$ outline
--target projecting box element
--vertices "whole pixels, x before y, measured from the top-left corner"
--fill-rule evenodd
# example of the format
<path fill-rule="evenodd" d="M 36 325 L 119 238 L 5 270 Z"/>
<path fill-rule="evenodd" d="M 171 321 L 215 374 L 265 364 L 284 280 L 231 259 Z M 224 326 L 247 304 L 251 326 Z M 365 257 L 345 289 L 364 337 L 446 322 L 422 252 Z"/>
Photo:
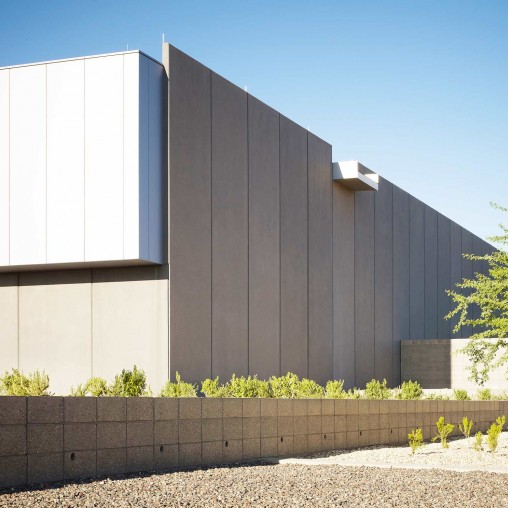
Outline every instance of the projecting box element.
<path fill-rule="evenodd" d="M 355 191 L 378 191 L 379 175 L 372 171 L 357 161 L 343 161 L 339 162 L 333 163 L 333 178 L 352 190 Z"/>
<path fill-rule="evenodd" d="M 165 263 L 167 258 L 164 228 L 164 207 L 166 192 L 166 160 L 164 132 L 166 77 L 162 65 L 137 51 L 0 69 L 0 271 L 81 265 L 102 266 Z"/>

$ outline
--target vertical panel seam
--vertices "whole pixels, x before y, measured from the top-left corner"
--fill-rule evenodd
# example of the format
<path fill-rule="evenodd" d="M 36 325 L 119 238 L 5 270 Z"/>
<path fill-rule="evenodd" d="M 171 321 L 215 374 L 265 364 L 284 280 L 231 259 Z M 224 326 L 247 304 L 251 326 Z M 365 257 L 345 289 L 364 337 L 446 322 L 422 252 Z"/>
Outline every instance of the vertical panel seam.
<path fill-rule="evenodd" d="M 8 264 L 11 265 L 11 72 L 8 68 L 8 134 L 8 199 Z"/>
<path fill-rule="evenodd" d="M 373 336 L 374 342 L 373 353 L 374 357 L 373 368 L 373 375 L 376 379 L 376 359 L 377 339 L 376 316 L 376 285 L 377 287 L 376 278 L 376 233 L 377 229 L 376 224 L 376 205 L 378 202 L 378 192 L 375 192 L 373 202 L 374 200 L 373 207 L 373 249 L 373 287 L 374 291 L 373 300 Z"/>
<path fill-rule="evenodd" d="M 247 129 L 246 133 L 247 141 L 247 190 L 246 194 L 247 200 L 247 374 L 250 374 L 250 219 L 249 221 L 250 213 L 250 195 L 249 191 L 250 185 L 250 151 L 249 128 L 249 94 L 246 93 L 246 124 Z"/>
<path fill-rule="evenodd" d="M 213 92 L 212 83 L 213 75 L 211 70 L 209 70 L 209 81 L 210 103 L 210 374 L 213 378 L 213 109 L 212 90 Z"/>
<path fill-rule="evenodd" d="M 86 64 L 86 60 L 83 60 L 83 261 L 87 260 L 86 259 Z"/>
<path fill-rule="evenodd" d="M 44 65 L 45 73 L 45 262 L 47 263 L 48 258 L 47 253 L 48 255 L 48 162 L 47 158 L 48 148 L 48 101 L 47 99 L 48 95 L 47 76 L 48 64 Z"/>
<path fill-rule="evenodd" d="M 279 342 L 279 375 L 282 375 L 282 203 L 281 168 L 281 147 L 280 124 L 280 113 L 277 114 L 278 122 L 278 160 L 279 196 L 279 269 Z"/>
<path fill-rule="evenodd" d="M 306 156 L 306 183 L 307 205 L 307 376 L 309 376 L 310 360 L 310 303 L 310 261 L 309 248 L 310 220 L 309 197 L 309 133 L 307 129 L 306 136 L 307 145 Z"/>
<path fill-rule="evenodd" d="M 123 53 L 122 58 L 122 259 L 125 259 L 125 56 Z"/>
<path fill-rule="evenodd" d="M 356 386 L 357 377 L 356 366 L 356 258 L 355 254 L 356 250 L 356 192 L 353 192 L 353 242 L 352 240 L 353 248 L 353 296 L 352 294 L 353 302 L 353 385 Z"/>
<path fill-rule="evenodd" d="M 146 68 L 148 89 L 148 105 L 147 128 L 148 141 L 147 146 L 147 153 L 148 151 L 147 160 L 147 205 L 148 203 L 147 218 L 148 222 L 147 227 L 147 242 L 148 258 L 152 260 L 151 253 L 150 228 L 150 212 L 151 208 L 150 199 L 150 168 L 151 170 L 150 161 L 150 156 L 151 152 L 150 145 L 150 123 L 151 101 L 150 67 L 150 62 L 147 62 Z M 141 69 L 141 55 L 140 57 L 139 64 Z M 138 114 L 138 125 L 140 124 L 139 119 L 139 111 Z M 137 103 L 140 104 L 139 98 Z M 139 224 L 138 228 L 141 226 Z M 139 90 L 139 94 L 141 93 Z"/>

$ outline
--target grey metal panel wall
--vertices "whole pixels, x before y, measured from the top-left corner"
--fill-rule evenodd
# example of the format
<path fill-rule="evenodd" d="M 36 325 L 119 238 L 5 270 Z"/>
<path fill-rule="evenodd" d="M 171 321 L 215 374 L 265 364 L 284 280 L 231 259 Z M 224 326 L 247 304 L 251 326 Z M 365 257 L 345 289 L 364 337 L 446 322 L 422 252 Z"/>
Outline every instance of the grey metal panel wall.
<path fill-rule="evenodd" d="M 344 379 L 346 389 L 353 388 L 355 380 L 355 303 L 354 297 L 355 291 L 354 283 L 355 263 L 354 241 L 355 219 L 355 197 L 356 193 L 337 183 L 333 183 L 333 190 L 333 325 L 333 373 L 335 379 Z"/>
<path fill-rule="evenodd" d="M 425 316 L 425 327 L 424 336 L 428 339 L 435 339 L 437 336 L 438 324 L 437 313 L 438 309 L 437 300 L 438 251 L 438 233 L 437 212 L 428 206 L 425 206 L 425 216 L 424 220 L 425 228 L 424 246 L 425 264 L 425 282 L 424 280 L 425 294 L 424 308 Z"/>
<path fill-rule="evenodd" d="M 171 304 L 170 321 L 171 343 L 170 351 L 171 373 L 179 371 L 185 379 L 195 382 L 211 375 L 211 136 L 211 110 L 210 71 L 178 50 L 170 47 L 170 174 L 170 222 Z"/>
<path fill-rule="evenodd" d="M 400 381 L 400 341 L 410 337 L 410 270 L 409 261 L 410 243 L 409 210 L 409 195 L 397 187 L 393 185 L 393 334 L 392 357 L 392 378 L 395 385 Z"/>
<path fill-rule="evenodd" d="M 393 185 L 381 177 L 379 185 L 379 189 L 375 194 L 375 307 L 374 311 L 375 321 L 375 378 L 380 379 L 386 378 L 390 386 L 394 384 L 392 367 L 393 357 L 393 331 L 392 327 L 393 313 L 393 300 L 392 296 L 393 282 L 392 268 L 393 262 L 393 216 L 392 201 Z"/>
<path fill-rule="evenodd" d="M 464 254 L 473 252 L 473 235 L 468 231 L 461 227 L 462 243 L 462 253 Z M 472 278 L 473 270 L 473 265 L 471 260 L 462 257 L 462 278 L 466 278 L 468 279 Z M 462 326 L 462 338 L 468 338 L 472 333 L 472 329 L 470 325 Z M 472 318 L 472 312 L 470 308 L 468 311 L 468 318 Z M 466 292 L 469 290 L 465 290 Z"/>
<path fill-rule="evenodd" d="M 450 288 L 454 289 L 456 284 L 461 281 L 462 275 L 462 246 L 461 227 L 453 221 L 450 221 L 450 277 Z M 450 320 L 450 328 L 451 338 L 458 338 L 462 337 L 462 331 L 454 332 L 453 330 L 458 320 L 456 316 Z M 451 301 L 451 306 L 454 304 Z"/>
<path fill-rule="evenodd" d="M 223 78 L 212 72 L 211 78 L 212 116 L 212 376 L 218 376 L 229 379 L 233 373 L 245 375 L 248 371 L 248 185 L 247 124 L 247 94 Z"/>
<path fill-rule="evenodd" d="M 249 373 L 264 378 L 279 373 L 280 363 L 280 272 L 279 171 L 279 114 L 250 95 L 248 101 L 249 169 Z"/>
<path fill-rule="evenodd" d="M 423 339 L 425 331 L 425 230 L 424 223 L 425 221 L 424 204 L 412 196 L 409 196 L 410 244 L 410 254 L 409 252 L 410 263 L 410 339 Z"/>
<path fill-rule="evenodd" d="M 450 299 L 446 293 L 446 289 L 451 289 L 451 237 L 450 220 L 441 214 L 438 214 L 438 261 L 437 284 L 437 338 L 442 339 L 450 339 L 450 320 L 445 320 L 444 317 L 450 310 Z"/>
<path fill-rule="evenodd" d="M 332 206 L 332 186 L 333 182 L 331 173 L 332 155 L 332 146 L 309 133 L 308 138 L 308 211 L 309 229 L 308 233 L 309 251 L 308 267 L 309 271 L 309 376 L 322 384 L 333 377 L 333 308 L 332 304 L 333 288 L 332 269 L 333 265 L 332 222 L 333 215 Z"/>
<path fill-rule="evenodd" d="M 280 120 L 280 182 L 281 272 L 281 373 L 290 371 L 302 376 L 308 376 L 308 250 L 307 167 L 307 131 L 281 115 Z"/>
<path fill-rule="evenodd" d="M 375 376 L 374 313 L 374 192 L 357 192 L 355 199 L 355 370 L 355 385 L 362 387 Z"/>

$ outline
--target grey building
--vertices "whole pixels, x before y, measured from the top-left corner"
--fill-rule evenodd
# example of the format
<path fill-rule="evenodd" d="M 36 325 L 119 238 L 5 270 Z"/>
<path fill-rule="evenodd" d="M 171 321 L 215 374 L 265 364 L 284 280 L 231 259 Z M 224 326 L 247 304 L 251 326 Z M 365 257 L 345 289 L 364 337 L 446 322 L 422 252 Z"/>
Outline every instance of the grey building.
<path fill-rule="evenodd" d="M 176 371 L 194 383 L 207 377 L 255 374 L 262 378 L 290 371 L 322 382 L 334 378 L 361 387 L 372 378 L 386 378 L 391 386 L 400 383 L 400 340 L 445 339 L 470 336 L 470 328 L 453 335 L 452 323 L 442 318 L 451 308 L 445 291 L 464 277 L 487 270 L 483 263 L 463 259 L 462 252 L 484 254 L 493 247 L 388 181 L 356 162 L 332 163 L 332 146 L 174 47 L 164 43 L 162 65 L 139 51 L 0 69 L 0 369 L 46 369 L 59 393 L 93 375 L 108 377 L 135 364 L 145 369 L 151 386 L 156 390 Z M 28 155 L 23 149 L 27 142 L 37 148 Z"/>

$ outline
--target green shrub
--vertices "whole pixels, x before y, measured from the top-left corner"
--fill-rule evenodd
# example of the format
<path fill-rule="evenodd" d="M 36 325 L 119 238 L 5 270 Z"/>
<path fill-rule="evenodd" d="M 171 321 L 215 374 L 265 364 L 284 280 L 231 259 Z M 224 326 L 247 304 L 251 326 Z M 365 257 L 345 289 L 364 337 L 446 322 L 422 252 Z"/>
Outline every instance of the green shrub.
<path fill-rule="evenodd" d="M 460 430 L 466 438 L 469 438 L 473 426 L 473 422 L 472 420 L 468 420 L 467 416 L 462 417 L 462 423 L 459 423 L 459 428 Z"/>
<path fill-rule="evenodd" d="M 481 431 L 478 431 L 475 435 L 475 442 L 473 446 L 473 449 L 478 452 L 482 451 L 483 449 L 483 435 Z"/>
<path fill-rule="evenodd" d="M 345 381 L 341 380 L 332 380 L 327 382 L 324 391 L 324 398 L 335 399 L 343 399 L 347 397 L 347 392 L 345 392 L 343 386 Z"/>
<path fill-rule="evenodd" d="M 219 376 L 214 379 L 207 379 L 202 382 L 201 387 L 201 392 L 205 397 L 212 398 L 224 398 L 228 396 L 227 389 L 224 385 L 220 385 Z"/>
<path fill-rule="evenodd" d="M 367 383 L 364 393 L 364 397 L 368 399 L 381 400 L 389 399 L 391 395 L 391 390 L 387 386 L 387 382 L 385 378 L 382 382 L 377 380 L 373 379 Z"/>
<path fill-rule="evenodd" d="M 278 377 L 274 376 L 270 377 L 269 381 L 269 385 L 270 395 L 275 398 L 298 398 L 300 387 L 300 381 L 297 375 L 288 372 L 285 376 Z"/>
<path fill-rule="evenodd" d="M 476 396 L 477 400 L 492 400 L 493 397 L 490 389 L 487 388 L 478 390 Z"/>
<path fill-rule="evenodd" d="M 107 382 L 104 378 L 96 377 L 92 377 L 83 385 L 78 385 L 75 389 L 71 387 L 71 396 L 85 396 L 89 395 L 94 397 L 105 396 L 109 394 L 109 390 Z"/>
<path fill-rule="evenodd" d="M 197 397 L 196 389 L 195 385 L 181 381 L 180 373 L 176 372 L 175 377 L 177 382 L 172 382 L 168 380 L 161 390 L 159 396 L 162 397 Z"/>
<path fill-rule="evenodd" d="M 269 396 L 269 383 L 266 381 L 257 379 L 257 375 L 252 377 L 250 375 L 246 378 L 242 376 L 237 378 L 233 373 L 232 379 L 226 384 L 227 397 L 247 398 L 260 397 L 265 398 Z"/>
<path fill-rule="evenodd" d="M 322 386 L 321 386 L 316 382 L 307 378 L 303 378 L 300 382 L 297 397 L 302 399 L 319 398 L 323 398 L 324 394 L 324 390 Z"/>
<path fill-rule="evenodd" d="M 464 389 L 454 389 L 453 392 L 453 397 L 455 400 L 462 401 L 466 401 L 471 400 L 466 390 Z"/>
<path fill-rule="evenodd" d="M 150 393 L 147 389 L 146 376 L 143 370 L 139 369 L 134 365 L 133 370 L 122 370 L 121 374 L 116 375 L 114 380 L 108 391 L 110 396 L 136 397 L 137 396 L 149 395 Z"/>
<path fill-rule="evenodd" d="M 409 445 L 411 449 L 412 455 L 414 455 L 418 448 L 419 448 L 424 445 L 423 438 L 423 433 L 421 428 L 416 428 L 418 429 L 413 429 L 411 433 L 408 434 Z"/>
<path fill-rule="evenodd" d="M 417 400 L 422 398 L 423 391 L 420 385 L 417 381 L 414 382 L 410 380 L 408 381 L 404 381 L 401 385 L 396 395 L 396 399 L 407 400 Z"/>
<path fill-rule="evenodd" d="M 487 432 L 487 441 L 489 448 L 491 452 L 496 452 L 498 445 L 498 439 L 501 432 L 506 421 L 505 415 L 497 418 L 495 422 L 491 425 Z"/>
<path fill-rule="evenodd" d="M 43 396 L 52 395 L 49 391 L 49 377 L 43 369 L 42 373 L 38 370 L 31 372 L 27 376 L 17 369 L 13 369 L 10 373 L 6 371 L 3 377 L 0 377 L 0 395 L 19 396 Z"/>
<path fill-rule="evenodd" d="M 432 440 L 433 442 L 439 439 L 441 443 L 443 448 L 448 448 L 447 438 L 453 430 L 455 426 L 452 424 L 446 424 L 443 416 L 442 415 L 436 423 L 437 431 L 436 436 Z"/>

